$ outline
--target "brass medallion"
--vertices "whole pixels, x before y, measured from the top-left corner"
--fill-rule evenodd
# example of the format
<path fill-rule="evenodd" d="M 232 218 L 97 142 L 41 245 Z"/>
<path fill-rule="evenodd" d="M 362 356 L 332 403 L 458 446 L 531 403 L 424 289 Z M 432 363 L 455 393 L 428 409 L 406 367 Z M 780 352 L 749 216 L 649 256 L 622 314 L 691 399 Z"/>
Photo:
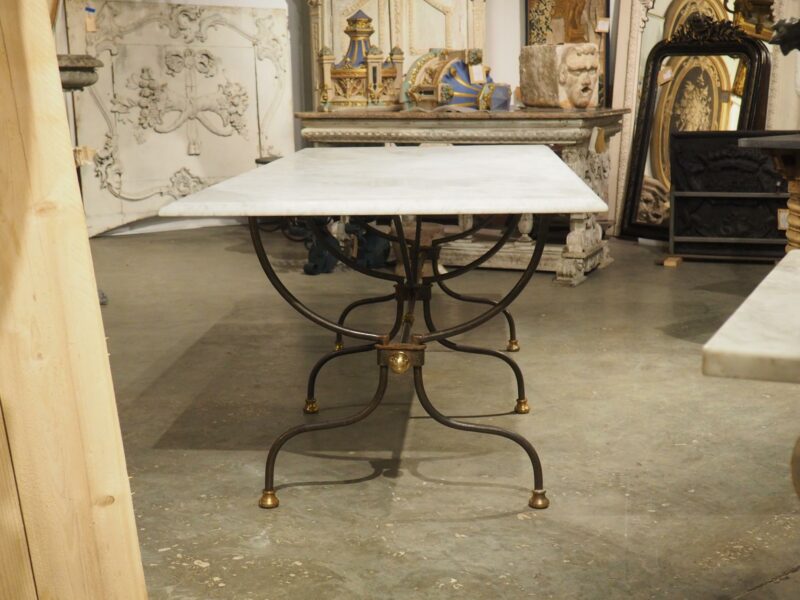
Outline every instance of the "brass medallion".
<path fill-rule="evenodd" d="M 392 371 L 397 374 L 404 374 L 409 370 L 411 362 L 408 354 L 402 351 L 393 353 L 389 359 L 389 365 Z"/>

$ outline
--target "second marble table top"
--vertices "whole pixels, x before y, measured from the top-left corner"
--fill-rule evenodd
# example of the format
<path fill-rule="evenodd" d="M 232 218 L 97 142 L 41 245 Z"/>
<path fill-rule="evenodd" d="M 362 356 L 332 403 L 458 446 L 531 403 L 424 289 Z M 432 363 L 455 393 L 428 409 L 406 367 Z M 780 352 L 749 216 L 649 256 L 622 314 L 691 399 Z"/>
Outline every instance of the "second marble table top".
<path fill-rule="evenodd" d="M 548 147 L 540 145 L 485 146 L 362 147 L 309 148 L 227 180 L 169 204 L 161 209 L 160 216 L 239 216 L 418 215 L 592 213 L 608 211 L 606 204 Z"/>
<path fill-rule="evenodd" d="M 800 296 L 800 249 L 789 253 L 762 282 L 703 348 L 703 372 L 707 375 L 800 383 L 800 312 L 797 307 Z"/>

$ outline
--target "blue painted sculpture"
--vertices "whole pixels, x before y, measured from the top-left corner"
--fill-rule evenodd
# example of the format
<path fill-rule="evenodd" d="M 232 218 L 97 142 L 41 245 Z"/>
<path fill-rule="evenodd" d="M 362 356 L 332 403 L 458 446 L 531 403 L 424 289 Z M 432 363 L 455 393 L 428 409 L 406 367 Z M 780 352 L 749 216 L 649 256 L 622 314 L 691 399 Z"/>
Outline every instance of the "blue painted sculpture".
<path fill-rule="evenodd" d="M 509 85 L 495 83 L 490 75 L 490 69 L 482 64 L 482 50 L 456 50 L 432 49 L 412 65 L 404 80 L 402 98 L 407 110 L 416 108 L 432 110 L 444 107 L 467 110 L 510 110 L 512 93 Z"/>

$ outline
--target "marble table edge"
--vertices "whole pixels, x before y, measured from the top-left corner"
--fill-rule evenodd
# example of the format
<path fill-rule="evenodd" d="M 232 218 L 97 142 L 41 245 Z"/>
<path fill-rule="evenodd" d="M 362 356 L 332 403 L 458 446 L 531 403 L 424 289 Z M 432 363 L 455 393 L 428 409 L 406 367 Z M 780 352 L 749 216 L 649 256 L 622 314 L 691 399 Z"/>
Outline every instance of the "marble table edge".
<path fill-rule="evenodd" d="M 707 376 L 747 380 L 789 383 L 800 384 L 800 368 L 797 368 L 797 359 L 776 356 L 758 355 L 744 353 L 734 353 L 713 348 L 704 347 L 702 357 L 702 373 Z"/>
<path fill-rule="evenodd" d="M 798 321 L 774 321 L 772 325 L 780 328 L 780 323 L 789 328 L 782 339 L 770 346 L 769 342 L 765 343 L 764 335 L 752 322 L 754 309 L 758 315 L 765 314 L 773 316 L 782 314 L 769 300 L 776 296 L 784 303 L 788 302 L 790 311 L 793 299 L 800 299 L 800 282 L 798 278 L 800 263 L 800 250 L 788 253 L 767 275 L 725 322 L 702 347 L 702 373 L 709 376 L 793 383 L 800 383 L 800 332 L 795 331 Z M 748 335 L 753 337 L 752 343 L 746 343 Z M 758 324 L 763 327 L 763 323 L 758 319 Z M 765 300 L 765 294 L 771 296 Z"/>
<path fill-rule="evenodd" d="M 233 207 L 229 209 L 220 209 L 218 204 L 212 201 L 207 203 L 200 201 L 184 202 L 176 200 L 160 208 L 157 216 L 166 218 L 183 217 L 191 218 L 216 217 L 237 217 L 241 218 L 258 217 L 296 218 L 339 217 L 391 217 L 395 216 L 408 217 L 420 216 L 424 217 L 443 216 L 449 217 L 474 216 L 530 215 L 537 217 L 558 215 L 585 214 L 599 215 L 609 212 L 607 207 L 602 210 L 582 210 L 575 212 L 554 211 L 546 210 L 506 211 L 502 210 L 487 212 L 480 211 L 460 212 L 425 211 L 391 212 L 385 212 L 339 211 L 331 213 L 322 213 L 306 214 L 289 211 L 278 210 L 260 211 L 244 210 Z"/>

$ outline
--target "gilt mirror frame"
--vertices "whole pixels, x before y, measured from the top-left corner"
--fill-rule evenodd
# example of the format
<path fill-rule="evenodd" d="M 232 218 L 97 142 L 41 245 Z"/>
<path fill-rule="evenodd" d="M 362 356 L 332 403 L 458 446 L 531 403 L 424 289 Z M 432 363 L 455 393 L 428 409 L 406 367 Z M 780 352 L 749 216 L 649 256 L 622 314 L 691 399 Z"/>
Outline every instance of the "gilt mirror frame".
<path fill-rule="evenodd" d="M 671 57 L 700 56 L 735 56 L 746 62 L 747 69 L 738 124 L 740 130 L 763 129 L 765 124 L 770 70 L 770 55 L 763 42 L 748 37 L 743 30 L 729 21 L 717 21 L 705 15 L 694 14 L 675 33 L 670 39 L 659 42 L 651 50 L 646 63 L 641 96 L 636 118 L 625 189 L 621 233 L 623 237 L 639 237 L 663 240 L 668 239 L 668 220 L 659 225 L 639 223 L 636 217 L 641 197 L 659 87 L 658 73 L 665 60 Z"/>

